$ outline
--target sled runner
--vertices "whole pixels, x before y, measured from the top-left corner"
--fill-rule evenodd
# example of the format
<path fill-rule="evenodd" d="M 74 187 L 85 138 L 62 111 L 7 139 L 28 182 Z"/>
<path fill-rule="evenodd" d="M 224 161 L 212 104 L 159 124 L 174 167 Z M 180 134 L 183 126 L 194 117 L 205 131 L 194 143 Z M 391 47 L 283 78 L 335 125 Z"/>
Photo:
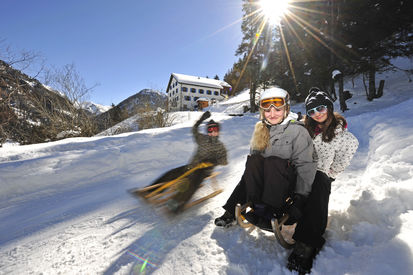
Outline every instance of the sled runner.
<path fill-rule="evenodd" d="M 256 227 L 266 231 L 273 232 L 277 240 L 281 246 L 287 249 L 291 249 L 294 245 L 294 241 L 292 240 L 293 228 L 291 228 L 295 226 L 287 226 L 283 224 L 289 219 L 288 214 L 284 214 L 280 219 L 272 218 L 271 220 L 259 219 L 259 222 L 252 223 L 252 219 L 247 220 L 246 216 L 253 217 L 253 211 L 250 206 L 252 206 L 248 203 L 243 205 L 237 204 L 235 210 L 235 216 L 238 224 L 243 228 L 249 228 L 253 227 L 252 230 Z"/>
<path fill-rule="evenodd" d="M 198 182 L 203 181 L 204 183 L 197 183 L 191 182 L 196 175 L 202 169 L 214 166 L 210 163 L 203 162 L 189 169 L 179 176 L 172 180 L 153 184 L 143 188 L 133 189 L 128 191 L 133 195 L 143 199 L 150 205 L 154 207 L 164 208 L 168 214 L 177 214 L 182 211 L 186 210 L 207 200 L 217 195 L 223 191 L 222 189 L 216 189 L 216 177 L 219 173 L 215 172 L 204 178 L 201 176 L 197 178 Z M 206 180 L 211 180 L 215 190 L 210 194 L 190 202 L 193 193 L 204 185 Z"/>

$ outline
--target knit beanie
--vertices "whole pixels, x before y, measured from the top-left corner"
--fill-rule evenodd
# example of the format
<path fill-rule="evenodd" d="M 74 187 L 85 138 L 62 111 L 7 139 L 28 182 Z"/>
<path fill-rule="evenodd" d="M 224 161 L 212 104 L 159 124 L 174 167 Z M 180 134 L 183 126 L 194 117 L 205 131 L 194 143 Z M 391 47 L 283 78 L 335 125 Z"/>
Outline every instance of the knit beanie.
<path fill-rule="evenodd" d="M 321 105 L 326 105 L 330 110 L 334 111 L 333 101 L 329 95 L 325 92 L 322 91 L 318 88 L 314 87 L 309 90 L 309 94 L 305 100 L 306 112 L 307 112 L 312 109 Z"/>
<path fill-rule="evenodd" d="M 220 126 L 218 122 L 215 122 L 215 121 L 211 119 L 212 120 L 208 121 L 207 125 L 207 129 L 210 130 L 211 128 L 215 128 L 219 131 L 220 130 Z"/>

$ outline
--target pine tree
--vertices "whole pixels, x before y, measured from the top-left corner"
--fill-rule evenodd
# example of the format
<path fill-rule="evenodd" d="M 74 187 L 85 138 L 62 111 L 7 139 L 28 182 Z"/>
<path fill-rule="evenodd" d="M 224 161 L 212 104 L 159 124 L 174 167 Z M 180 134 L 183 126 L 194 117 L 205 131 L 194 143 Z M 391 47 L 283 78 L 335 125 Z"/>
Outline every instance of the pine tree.
<path fill-rule="evenodd" d="M 375 77 L 377 72 L 381 72 L 392 68 L 390 59 L 399 56 L 412 56 L 413 43 L 411 34 L 413 31 L 411 16 L 413 10 L 411 1 L 377 0 L 362 1 L 354 0 L 348 0 L 342 8 L 345 15 L 341 25 L 344 31 L 347 35 L 347 43 L 352 45 L 353 55 L 348 57 L 352 60 L 353 74 L 367 74 L 369 82 L 367 96 L 368 100 L 372 100 L 380 96 L 377 92 L 375 84 L 376 80 Z"/>
<path fill-rule="evenodd" d="M 243 34 L 243 39 L 236 52 L 236 55 L 242 56 L 243 62 L 243 67 L 240 73 L 240 78 L 245 78 L 249 80 L 250 96 L 250 100 L 251 112 L 256 112 L 257 108 L 255 101 L 256 92 L 261 82 L 261 76 L 262 66 L 266 56 L 268 56 L 269 46 L 272 35 L 271 29 L 265 23 L 264 17 L 261 13 L 257 12 L 259 8 L 258 1 L 253 1 L 243 0 L 243 21 L 241 25 L 241 29 Z"/>

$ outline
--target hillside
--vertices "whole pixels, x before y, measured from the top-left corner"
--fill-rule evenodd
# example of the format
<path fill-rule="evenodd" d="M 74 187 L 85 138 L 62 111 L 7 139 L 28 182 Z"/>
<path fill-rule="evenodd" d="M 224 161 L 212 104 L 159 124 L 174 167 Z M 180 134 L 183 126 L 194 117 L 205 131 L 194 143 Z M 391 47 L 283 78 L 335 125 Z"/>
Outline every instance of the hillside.
<path fill-rule="evenodd" d="M 13 68 L 6 63 L 0 60 L 0 147 L 7 139 L 22 144 L 27 144 L 47 141 L 56 140 L 58 135 L 62 135 L 63 132 L 78 131 L 81 124 L 78 119 L 84 119 L 87 115 L 84 111 L 79 110 L 65 97 L 58 92 L 42 84 L 37 80 Z"/>
<path fill-rule="evenodd" d="M 98 133 L 105 131 L 112 133 L 119 133 L 114 130 L 109 129 L 127 119 L 135 122 L 145 115 L 151 114 L 151 112 L 155 111 L 159 108 L 166 109 L 166 105 L 167 99 L 166 95 L 158 91 L 149 89 L 144 89 L 129 97 L 107 111 L 96 116 L 95 120 L 97 124 L 98 129 Z M 138 130 L 139 128 L 136 122 L 132 127 L 128 127 L 129 130 Z"/>
<path fill-rule="evenodd" d="M 90 136 L 100 132 L 138 113 L 147 113 L 158 108 L 166 109 L 166 95 L 152 89 L 144 89 L 122 101 L 117 105 L 112 107 L 104 106 L 89 102 L 85 102 L 80 106 L 75 105 L 62 93 L 54 90 L 35 79 L 17 70 L 0 60 L 0 147 L 6 142 L 12 142 L 20 144 L 29 144 L 53 141 L 68 137 L 81 136 Z"/>

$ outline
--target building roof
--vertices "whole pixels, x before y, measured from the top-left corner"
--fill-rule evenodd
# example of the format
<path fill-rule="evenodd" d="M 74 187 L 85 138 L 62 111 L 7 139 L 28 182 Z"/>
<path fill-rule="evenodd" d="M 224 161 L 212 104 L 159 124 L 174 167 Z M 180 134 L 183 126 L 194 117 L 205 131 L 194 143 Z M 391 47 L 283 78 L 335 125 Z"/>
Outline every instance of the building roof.
<path fill-rule="evenodd" d="M 170 78 L 175 77 L 178 82 L 187 84 L 191 85 L 204 86 L 213 88 L 222 89 L 225 87 L 232 87 L 227 82 L 220 80 L 212 79 L 203 77 L 193 76 L 175 73 L 172 73 Z"/>
<path fill-rule="evenodd" d="M 196 101 L 196 102 L 201 101 L 208 101 L 209 103 L 209 99 L 204 97 L 200 97 L 202 98 L 198 98 Z"/>

